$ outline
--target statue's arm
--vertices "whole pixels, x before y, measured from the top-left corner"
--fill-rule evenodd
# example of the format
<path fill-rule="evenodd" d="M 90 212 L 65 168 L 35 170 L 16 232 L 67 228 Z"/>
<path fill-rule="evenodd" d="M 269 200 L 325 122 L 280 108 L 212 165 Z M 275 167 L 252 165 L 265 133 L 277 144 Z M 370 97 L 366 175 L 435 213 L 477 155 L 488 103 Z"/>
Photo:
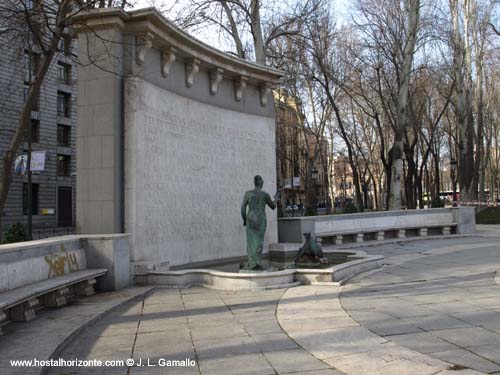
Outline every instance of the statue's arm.
<path fill-rule="evenodd" d="M 274 210 L 276 207 L 276 200 L 273 201 L 270 196 L 270 195 L 266 193 L 266 202 L 269 207 Z"/>
<path fill-rule="evenodd" d="M 242 204 L 241 209 L 241 216 L 243 220 L 243 224 L 245 227 L 246 223 L 246 209 L 248 202 L 248 195 L 245 193 Z"/>

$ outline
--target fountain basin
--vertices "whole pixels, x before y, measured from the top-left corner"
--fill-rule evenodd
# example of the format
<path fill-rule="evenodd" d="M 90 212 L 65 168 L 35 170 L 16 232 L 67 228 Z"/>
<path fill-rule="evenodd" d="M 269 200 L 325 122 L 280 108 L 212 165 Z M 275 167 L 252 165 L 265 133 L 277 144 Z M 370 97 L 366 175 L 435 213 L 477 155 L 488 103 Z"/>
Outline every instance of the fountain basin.
<path fill-rule="evenodd" d="M 307 285 L 334 284 L 341 285 L 351 278 L 361 273 L 382 267 L 385 257 L 378 255 L 368 255 L 361 251 L 328 251 L 328 256 L 347 255 L 347 261 L 328 268 L 287 269 L 278 271 L 248 272 L 229 272 L 206 268 L 175 270 L 150 270 L 139 275 L 135 274 L 135 283 L 141 285 L 155 285 L 176 288 L 185 288 L 193 286 L 202 286 L 210 288 L 225 290 L 258 289 L 287 288 L 303 284 Z"/>

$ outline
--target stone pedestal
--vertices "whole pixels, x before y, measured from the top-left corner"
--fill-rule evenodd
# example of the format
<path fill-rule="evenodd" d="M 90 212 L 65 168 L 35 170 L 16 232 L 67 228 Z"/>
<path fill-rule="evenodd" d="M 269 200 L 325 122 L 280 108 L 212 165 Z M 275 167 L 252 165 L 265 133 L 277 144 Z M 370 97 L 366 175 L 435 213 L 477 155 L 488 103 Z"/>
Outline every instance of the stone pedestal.
<path fill-rule="evenodd" d="M 59 307 L 64 305 L 67 303 L 66 298 L 67 294 L 69 294 L 69 288 L 65 287 L 59 289 L 44 296 L 43 297 L 43 302 L 42 300 L 43 305 L 47 306 L 48 307 Z"/>
<path fill-rule="evenodd" d="M 75 285 L 74 290 L 76 295 L 79 296 L 91 296 L 91 295 L 95 294 L 94 285 L 95 283 L 96 285 L 96 280 L 94 279 L 90 279 Z"/>
<path fill-rule="evenodd" d="M 33 298 L 18 305 L 17 305 L 10 309 L 10 321 L 28 321 L 33 319 L 36 315 L 34 308 L 39 304 L 38 298 Z"/>
<path fill-rule="evenodd" d="M 343 236 L 341 235 L 337 235 L 335 239 L 335 244 L 338 245 L 342 245 Z"/>

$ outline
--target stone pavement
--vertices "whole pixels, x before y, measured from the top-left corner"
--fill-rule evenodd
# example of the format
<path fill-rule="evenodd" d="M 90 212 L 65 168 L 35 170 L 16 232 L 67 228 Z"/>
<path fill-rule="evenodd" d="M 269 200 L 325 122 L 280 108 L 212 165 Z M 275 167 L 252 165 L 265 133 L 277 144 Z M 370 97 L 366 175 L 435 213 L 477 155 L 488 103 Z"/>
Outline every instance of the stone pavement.
<path fill-rule="evenodd" d="M 144 298 L 123 306 L 80 333 L 59 355 L 66 359 L 133 359 L 137 363 L 141 358 L 143 366 L 98 368 L 51 368 L 47 374 L 214 374 L 219 375 L 272 374 L 327 375 L 339 374 L 368 375 L 447 375 L 500 374 L 500 278 L 495 278 L 500 266 L 500 229 L 481 229 L 482 236 L 393 243 L 363 248 L 367 253 L 385 255 L 387 264 L 383 269 L 352 280 L 345 286 L 305 286 L 281 290 L 242 291 L 232 292 L 195 288 L 178 290 L 158 288 Z M 158 360 L 183 360 L 188 358 L 197 363 L 192 367 L 149 367 L 144 364 L 158 364 Z"/>
<path fill-rule="evenodd" d="M 11 323 L 3 327 L 4 334 L 0 338 L 0 375 L 22 375 L 39 374 L 43 367 L 37 366 L 20 368 L 11 366 L 10 360 L 47 360 L 63 346 L 84 327 L 91 324 L 106 313 L 149 292 L 152 287 L 130 287 L 117 292 L 107 293 L 100 293 L 89 297 L 79 298 L 62 308 L 49 309 L 41 310 L 36 319 L 23 323 Z"/>
<path fill-rule="evenodd" d="M 374 334 L 392 344 L 396 344 L 439 360 L 454 364 L 459 368 L 469 368 L 486 373 L 500 373 L 500 287 L 495 280 L 496 274 L 500 267 L 500 254 L 498 229 L 487 228 L 488 236 L 445 240 L 404 243 L 394 246 L 366 248 L 365 252 L 385 255 L 388 264 L 382 272 L 375 273 L 343 288 L 340 299 L 343 308 L 354 320 Z M 486 233 L 486 228 L 480 227 L 480 233 Z"/>
<path fill-rule="evenodd" d="M 64 358 L 95 359 L 103 360 L 132 358 L 137 362 L 142 359 L 142 364 L 158 364 L 159 359 L 178 360 L 191 359 L 196 361 L 196 367 L 139 367 L 107 369 L 103 374 L 229 374 L 233 375 L 244 374 L 267 375 L 278 374 L 315 375 L 335 375 L 342 374 L 301 348 L 282 330 L 276 318 L 277 305 L 285 290 L 273 290 L 226 292 L 197 287 L 188 289 L 158 289 L 143 300 L 116 311 L 78 337 L 61 354 Z M 51 370 L 48 374 L 79 374 L 96 373 L 96 369 L 83 369 L 68 368 Z"/>

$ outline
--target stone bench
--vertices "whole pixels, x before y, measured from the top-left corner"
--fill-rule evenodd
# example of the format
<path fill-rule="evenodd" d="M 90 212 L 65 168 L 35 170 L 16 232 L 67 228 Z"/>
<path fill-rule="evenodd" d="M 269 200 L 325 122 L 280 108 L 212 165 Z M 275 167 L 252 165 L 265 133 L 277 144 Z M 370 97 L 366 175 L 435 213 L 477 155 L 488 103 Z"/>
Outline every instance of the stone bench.
<path fill-rule="evenodd" d="M 451 235 L 452 229 L 456 227 L 456 223 L 448 223 L 443 225 L 438 224 L 434 225 L 416 226 L 408 226 L 397 228 L 362 228 L 358 230 L 354 230 L 342 232 L 336 232 L 316 233 L 316 238 L 323 239 L 328 238 L 332 238 L 336 246 L 337 245 L 341 245 L 345 236 L 353 236 L 354 242 L 363 242 L 365 234 L 375 233 L 375 240 L 381 241 L 385 239 L 386 232 L 396 232 L 396 238 L 405 238 L 407 230 L 417 230 L 417 234 L 422 237 L 428 235 L 428 230 L 432 228 L 440 229 L 442 235 Z"/>
<path fill-rule="evenodd" d="M 11 321 L 28 321 L 35 317 L 36 311 L 44 307 L 57 307 L 65 305 L 71 298 L 79 296 L 89 296 L 94 294 L 94 286 L 97 282 L 101 290 L 116 290 L 129 285 L 129 255 L 128 238 L 124 235 L 95 236 L 66 236 L 6 245 L 0 245 L 0 335 L 2 326 Z M 125 258 L 123 264 L 119 264 L 121 257 Z"/>
<path fill-rule="evenodd" d="M 369 239 L 380 240 L 388 238 L 391 233 L 393 238 L 403 238 L 412 233 L 418 236 L 426 236 L 432 233 L 446 235 L 454 233 L 461 234 L 470 234 L 475 232 L 475 213 L 473 207 L 461 207 L 457 208 L 448 208 L 413 210 L 371 212 L 363 213 L 305 217 L 283 218 L 278 219 L 278 243 L 303 243 L 303 233 L 308 232 L 317 238 L 321 238 L 336 244 L 342 244 L 348 236 L 353 238 L 354 242 L 362 242 Z"/>
<path fill-rule="evenodd" d="M 43 307 L 59 307 L 65 305 L 70 297 L 75 296 L 89 296 L 94 294 L 94 286 L 97 277 L 102 276 L 108 271 L 105 269 L 88 269 L 70 273 L 63 276 L 56 277 L 27 285 L 4 292 L 0 293 L 0 327 L 10 321 L 29 321 L 35 317 L 37 309 Z"/>

